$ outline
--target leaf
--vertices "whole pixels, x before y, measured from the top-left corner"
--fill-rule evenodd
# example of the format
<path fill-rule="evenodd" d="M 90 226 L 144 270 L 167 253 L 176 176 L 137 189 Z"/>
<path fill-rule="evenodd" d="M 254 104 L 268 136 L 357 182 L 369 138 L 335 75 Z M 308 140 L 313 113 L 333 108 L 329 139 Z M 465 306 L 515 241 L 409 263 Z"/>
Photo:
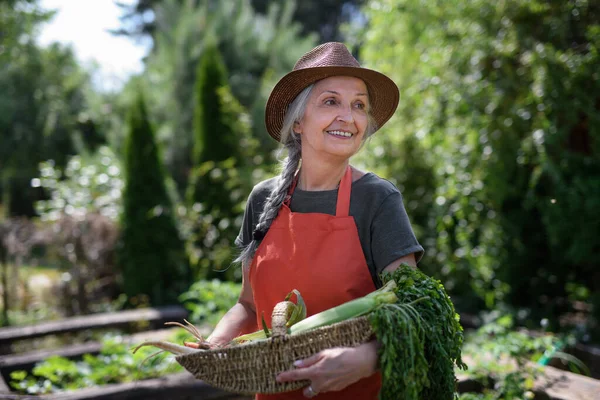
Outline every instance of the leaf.
<path fill-rule="evenodd" d="M 266 337 L 269 338 L 271 335 L 270 330 L 269 330 L 264 317 L 264 311 L 261 316 L 261 319 L 262 327 Z"/>

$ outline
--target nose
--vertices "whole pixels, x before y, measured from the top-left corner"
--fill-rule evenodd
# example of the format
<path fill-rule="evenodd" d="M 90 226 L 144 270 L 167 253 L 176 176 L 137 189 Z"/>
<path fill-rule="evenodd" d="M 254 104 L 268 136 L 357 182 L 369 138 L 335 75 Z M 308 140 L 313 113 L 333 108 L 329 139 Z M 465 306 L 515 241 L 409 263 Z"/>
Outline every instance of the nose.
<path fill-rule="evenodd" d="M 352 106 L 350 105 L 346 105 L 348 106 L 341 107 L 341 108 L 337 117 L 337 120 L 347 123 L 353 123 L 354 119 L 352 111 Z"/>

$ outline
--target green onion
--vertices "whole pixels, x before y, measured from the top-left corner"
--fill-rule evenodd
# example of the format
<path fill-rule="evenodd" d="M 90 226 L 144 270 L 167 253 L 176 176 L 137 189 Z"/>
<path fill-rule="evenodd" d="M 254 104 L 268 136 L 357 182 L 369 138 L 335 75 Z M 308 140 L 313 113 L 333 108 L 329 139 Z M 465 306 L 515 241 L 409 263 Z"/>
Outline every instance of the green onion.
<path fill-rule="evenodd" d="M 291 326 L 289 331 L 292 335 L 340 322 L 365 315 L 373 311 L 383 304 L 396 303 L 397 297 L 392 290 L 395 285 L 394 281 L 390 281 L 390 284 L 366 296 L 352 300 L 330 309 L 324 311 L 307 318 Z"/>
<path fill-rule="evenodd" d="M 397 296 L 393 293 L 397 285 L 392 279 L 381 288 L 361 298 L 355 299 L 307 318 L 295 323 L 296 315 L 294 315 L 287 321 L 288 333 L 292 335 L 340 322 L 365 315 L 373 311 L 382 305 L 397 302 Z M 255 332 L 237 337 L 233 339 L 232 344 L 236 344 L 242 342 L 263 340 L 268 337 L 264 329 Z M 303 300 L 297 290 L 294 290 L 298 299 L 298 309 L 306 316 L 306 309 Z M 279 315 L 279 309 L 276 305 L 275 309 Z M 291 293 L 287 296 L 285 302 L 289 299 Z"/>

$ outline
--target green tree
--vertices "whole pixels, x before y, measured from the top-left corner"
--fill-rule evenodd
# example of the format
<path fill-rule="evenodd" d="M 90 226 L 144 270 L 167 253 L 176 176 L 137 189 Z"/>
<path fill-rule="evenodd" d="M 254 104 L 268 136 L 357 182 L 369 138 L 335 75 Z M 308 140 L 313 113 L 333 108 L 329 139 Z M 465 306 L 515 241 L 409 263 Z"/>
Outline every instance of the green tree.
<path fill-rule="evenodd" d="M 342 36 L 339 30 L 340 25 L 360 16 L 360 7 L 366 0 L 303 0 L 297 2 L 293 16 L 294 20 L 302 25 L 302 34 L 317 33 L 321 42 L 336 40 L 341 40 Z M 146 35 L 155 36 L 158 27 L 155 16 L 156 11 L 160 6 L 160 0 L 140 0 L 128 5 L 122 4 L 123 13 L 121 19 L 123 26 L 115 33 L 140 37 Z M 273 5 L 278 6 L 282 1 L 266 0 L 251 0 L 252 7 L 259 13 L 266 15 Z M 243 7 L 244 0 L 236 0 L 228 2 L 234 7 Z M 214 8 L 219 0 L 207 0 Z"/>
<path fill-rule="evenodd" d="M 3 194 L 2 202 L 7 213 L 13 215 L 34 215 L 33 203 L 44 196 L 42 190 L 30 187 L 30 182 L 37 174 L 37 166 L 42 160 L 53 159 L 60 166 L 64 165 L 67 157 L 77 152 L 80 147 L 88 145 L 96 146 L 102 142 L 102 137 L 95 128 L 95 124 L 86 114 L 86 91 L 89 84 L 89 77 L 79 66 L 70 48 L 54 44 L 46 48 L 39 48 L 35 42 L 37 30 L 41 24 L 49 20 L 54 13 L 40 10 L 36 1 L 17 1 L 12 4 L 4 2 L 0 4 L 0 64 L 4 66 L 0 70 L 0 143 L 0 190 Z"/>
<path fill-rule="evenodd" d="M 228 77 L 226 69 L 217 47 L 208 47 L 204 52 L 201 61 L 198 66 L 196 84 L 196 92 L 194 122 L 194 137 L 193 160 L 196 165 L 209 161 L 222 161 L 230 157 L 239 158 L 239 149 L 240 137 L 235 131 L 235 115 L 229 115 L 225 114 L 219 89 L 229 87 L 227 79 Z M 194 192 L 194 197 L 199 194 Z"/>
<path fill-rule="evenodd" d="M 306 34 L 315 33 L 319 35 L 319 42 L 340 41 L 344 39 L 344 35 L 340 30 L 340 26 L 353 20 L 361 18 L 360 7 L 367 1 L 363 0 L 300 0 L 296 2 L 296 8 L 293 14 L 293 20 L 302 25 L 302 34 Z M 252 4 L 258 13 L 267 13 L 269 8 L 279 2 L 274 0 L 252 0 Z"/>
<path fill-rule="evenodd" d="M 227 79 L 227 71 L 217 48 L 213 47 L 205 50 L 198 68 L 196 84 L 196 103 L 194 119 L 195 140 L 192 157 L 195 167 L 190 177 L 190 184 L 188 190 L 188 204 L 201 206 L 203 217 L 209 216 L 210 224 L 198 227 L 195 243 L 199 255 L 195 260 L 202 278 L 210 278 L 220 276 L 212 272 L 227 266 L 233 260 L 230 251 L 215 251 L 215 246 L 221 246 L 223 250 L 231 247 L 239 229 L 233 222 L 242 212 L 240 205 L 240 195 L 250 189 L 231 175 L 233 170 L 243 170 L 251 165 L 250 158 L 254 153 L 255 141 L 251 138 L 247 114 L 231 94 Z M 206 241 L 210 227 L 218 227 L 212 230 L 213 240 Z M 219 252 L 221 256 L 215 257 Z"/>
<path fill-rule="evenodd" d="M 490 307 L 500 299 L 518 307 L 524 307 L 553 320 L 568 309 L 569 300 L 589 299 L 589 293 L 600 293 L 600 275 L 594 266 L 599 264 L 600 224 L 596 209 L 600 204 L 600 111 L 600 79 L 598 75 L 600 40 L 600 9 L 595 2 L 511 1 L 492 3 L 483 1 L 426 3 L 403 0 L 370 1 L 364 11 L 369 21 L 367 34 L 353 36 L 364 38 L 362 56 L 367 65 L 390 75 L 400 86 L 402 97 L 395 121 L 373 140 L 375 154 L 368 151 L 364 158 L 367 165 L 377 154 L 377 163 L 387 164 L 407 136 L 414 137 L 425 162 L 436 178 L 419 193 L 404 193 L 409 203 L 422 193 L 429 215 L 418 227 L 426 232 L 427 268 L 442 276 L 449 288 L 464 294 L 474 292 Z M 413 158 L 404 163 L 390 162 L 407 170 L 389 169 L 387 173 L 399 178 L 401 186 L 414 187 Z M 600 301 L 595 308 L 600 314 Z"/>
<path fill-rule="evenodd" d="M 199 62 L 205 49 L 216 44 L 223 58 L 228 74 L 228 81 L 234 97 L 250 112 L 252 135 L 260 141 L 262 162 L 272 160 L 271 152 L 277 147 L 264 128 L 264 107 L 270 90 L 278 78 L 291 69 L 298 58 L 315 44 L 315 36 L 300 36 L 301 26 L 292 20 L 293 3 L 288 1 L 281 5 L 273 5 L 267 15 L 257 14 L 252 8 L 249 0 L 230 2 L 188 1 L 164 0 L 154 10 L 156 29 L 154 33 L 154 47 L 147 61 L 147 67 L 143 77 L 149 92 L 148 107 L 157 125 L 157 139 L 165 145 L 165 162 L 181 194 L 186 190 L 192 165 L 190 150 L 193 146 L 195 82 Z M 124 90 L 122 97 L 131 97 L 136 90 L 134 84 Z M 114 131 L 119 132 L 117 123 Z"/>
<path fill-rule="evenodd" d="M 141 92 L 132 106 L 128 120 L 128 134 L 125 147 L 125 186 L 123 192 L 123 213 L 121 217 L 122 236 L 119 252 L 119 264 L 122 269 L 124 291 L 129 297 L 147 295 L 153 305 L 176 303 L 178 296 L 187 289 L 190 277 L 190 271 L 185 254 L 184 246 L 175 223 L 172 204 L 168 195 L 161 161 L 153 130 L 149 121 Z"/>

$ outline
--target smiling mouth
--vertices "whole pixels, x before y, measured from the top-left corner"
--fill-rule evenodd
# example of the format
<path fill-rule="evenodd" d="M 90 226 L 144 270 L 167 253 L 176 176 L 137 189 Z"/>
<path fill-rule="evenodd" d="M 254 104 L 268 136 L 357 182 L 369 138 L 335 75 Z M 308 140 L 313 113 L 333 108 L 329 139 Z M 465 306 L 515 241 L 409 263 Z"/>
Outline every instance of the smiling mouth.
<path fill-rule="evenodd" d="M 345 138 L 351 138 L 353 135 L 353 133 L 344 131 L 332 130 L 334 131 L 327 131 L 328 134 L 338 137 Z"/>

